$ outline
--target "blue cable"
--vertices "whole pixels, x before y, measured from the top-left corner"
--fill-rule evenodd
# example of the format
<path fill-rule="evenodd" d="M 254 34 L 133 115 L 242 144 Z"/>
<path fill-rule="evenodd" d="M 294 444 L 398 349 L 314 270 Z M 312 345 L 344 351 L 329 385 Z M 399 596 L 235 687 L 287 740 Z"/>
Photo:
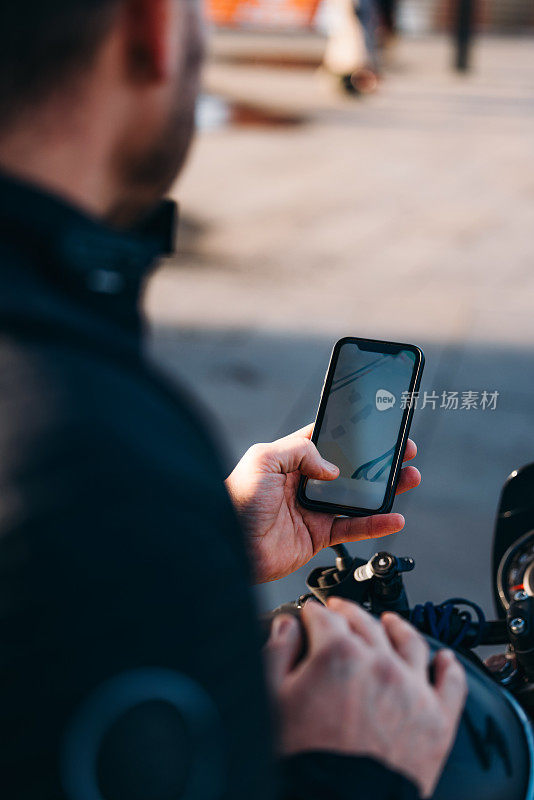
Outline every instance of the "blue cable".
<path fill-rule="evenodd" d="M 463 621 L 463 625 L 453 641 L 449 641 L 450 636 L 451 619 L 457 605 L 462 605 L 472 609 L 478 617 L 478 627 L 474 642 L 469 646 L 475 649 L 480 643 L 486 621 L 484 613 L 479 605 L 471 601 L 461 598 L 452 598 L 436 605 L 430 602 L 416 605 L 410 613 L 410 622 L 420 630 L 426 621 L 430 635 L 434 638 L 454 648 L 460 646 L 466 635 L 473 620 L 472 614 L 466 609 L 460 612 L 460 616 Z"/>

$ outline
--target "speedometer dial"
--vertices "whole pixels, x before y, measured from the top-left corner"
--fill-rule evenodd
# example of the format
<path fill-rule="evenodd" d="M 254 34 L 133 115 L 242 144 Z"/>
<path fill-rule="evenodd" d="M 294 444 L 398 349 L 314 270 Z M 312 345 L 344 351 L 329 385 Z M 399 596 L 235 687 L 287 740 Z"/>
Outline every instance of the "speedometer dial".
<path fill-rule="evenodd" d="M 530 531 L 515 542 L 505 553 L 500 563 L 497 575 L 497 586 L 500 599 L 505 609 L 509 608 L 510 603 L 517 591 L 524 591 L 529 595 L 534 597 L 534 531 Z"/>

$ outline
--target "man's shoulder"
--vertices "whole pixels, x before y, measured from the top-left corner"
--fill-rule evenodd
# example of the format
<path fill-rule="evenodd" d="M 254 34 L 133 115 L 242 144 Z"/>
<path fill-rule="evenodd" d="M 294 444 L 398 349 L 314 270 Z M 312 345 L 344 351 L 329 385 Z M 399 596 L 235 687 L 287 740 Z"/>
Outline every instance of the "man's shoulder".
<path fill-rule="evenodd" d="M 173 386 L 139 359 L 129 364 L 108 357 L 103 353 L 55 341 L 29 342 L 13 336 L 3 336 L 0 340 L 0 440 L 10 439 L 16 446 L 26 442 L 26 449 L 45 447 L 47 441 L 67 438 L 73 449 L 77 444 L 123 442 L 125 451 L 135 453 L 147 463 L 160 463 L 174 469 L 178 462 L 203 463 L 208 473 L 220 475 L 219 457 L 210 435 L 206 433 L 205 421 L 194 406 L 194 400 Z"/>

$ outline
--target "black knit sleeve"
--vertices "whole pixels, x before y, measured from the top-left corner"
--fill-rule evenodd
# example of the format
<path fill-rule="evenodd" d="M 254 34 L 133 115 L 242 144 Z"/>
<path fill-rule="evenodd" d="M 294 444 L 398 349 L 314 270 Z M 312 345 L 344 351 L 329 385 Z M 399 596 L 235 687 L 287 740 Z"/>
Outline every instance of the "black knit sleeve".
<path fill-rule="evenodd" d="M 418 800 L 419 794 L 416 786 L 403 776 L 390 770 L 379 762 L 369 758 L 355 757 L 325 752 L 299 754 L 282 760 L 282 782 L 280 796 L 282 800 Z"/>

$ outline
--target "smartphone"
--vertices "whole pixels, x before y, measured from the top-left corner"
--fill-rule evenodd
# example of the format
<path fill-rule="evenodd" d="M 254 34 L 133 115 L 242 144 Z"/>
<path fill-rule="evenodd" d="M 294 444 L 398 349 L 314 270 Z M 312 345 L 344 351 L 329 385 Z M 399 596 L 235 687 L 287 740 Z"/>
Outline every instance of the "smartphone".
<path fill-rule="evenodd" d="M 360 516 L 390 512 L 392 507 L 415 405 L 413 398 L 419 387 L 424 365 L 424 356 L 421 349 L 413 345 L 346 337 L 335 343 L 324 384 L 312 438 L 322 456 L 340 468 L 340 475 L 333 482 L 301 478 L 297 495 L 302 506 L 318 511 L 348 516 Z"/>

